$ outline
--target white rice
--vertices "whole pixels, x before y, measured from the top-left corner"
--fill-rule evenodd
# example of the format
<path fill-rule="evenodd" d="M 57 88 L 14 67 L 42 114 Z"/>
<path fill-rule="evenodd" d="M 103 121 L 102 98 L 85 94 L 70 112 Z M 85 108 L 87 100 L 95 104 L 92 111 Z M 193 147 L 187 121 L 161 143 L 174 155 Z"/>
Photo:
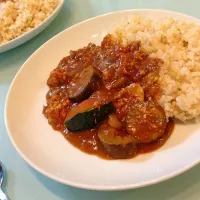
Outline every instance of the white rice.
<path fill-rule="evenodd" d="M 121 40 L 124 45 L 126 45 L 136 40 L 140 40 L 143 50 L 149 53 L 151 57 L 161 58 L 164 62 L 161 68 L 159 81 L 162 89 L 162 94 L 159 102 L 165 110 L 168 117 L 173 117 L 183 121 L 192 119 L 199 120 L 200 118 L 200 26 L 198 25 L 170 18 L 159 20 L 144 19 L 139 17 L 135 17 L 124 22 L 117 27 L 112 34 L 116 37 Z"/>
<path fill-rule="evenodd" d="M 0 44 L 5 43 L 15 38 L 32 29 L 38 25 L 43 21 L 50 15 L 51 15 L 54 10 L 57 6 L 59 2 L 59 0 L 5 0 L 1 2 L 0 3 Z"/>

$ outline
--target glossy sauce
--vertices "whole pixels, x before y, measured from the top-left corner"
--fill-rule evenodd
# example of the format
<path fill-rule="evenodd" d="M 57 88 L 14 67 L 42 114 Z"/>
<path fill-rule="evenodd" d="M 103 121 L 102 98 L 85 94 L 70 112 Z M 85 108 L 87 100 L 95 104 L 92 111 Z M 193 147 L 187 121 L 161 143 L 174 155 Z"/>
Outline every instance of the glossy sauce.
<path fill-rule="evenodd" d="M 68 132 L 64 125 L 65 118 L 71 109 L 78 104 L 69 100 L 67 93 L 67 87 L 69 87 L 69 82 L 71 82 L 76 74 L 80 73 L 85 67 L 90 66 L 99 70 L 102 74 L 102 83 L 97 92 L 96 92 L 89 98 L 100 98 L 106 101 L 109 99 L 114 104 L 117 116 L 124 125 L 126 116 L 130 106 L 135 103 L 136 99 L 127 92 L 127 86 L 133 83 L 139 84 L 144 89 L 144 99 L 147 100 L 150 98 L 156 101 L 160 95 L 160 90 L 158 82 L 157 83 L 160 65 L 163 63 L 161 59 L 151 58 L 140 49 L 140 42 L 135 42 L 124 48 L 118 41 L 114 41 L 110 35 L 107 35 L 104 39 L 100 47 L 90 43 L 87 47 L 70 52 L 70 56 L 63 58 L 60 62 L 57 68 L 52 71 L 47 81 L 47 85 L 51 88 L 50 89 L 46 96 L 47 106 L 44 106 L 43 113 L 48 120 L 49 124 L 56 130 L 60 131 L 71 144 L 86 153 L 96 155 L 105 159 L 114 159 L 105 152 L 103 146 L 98 137 L 98 126 L 94 129 L 77 133 Z M 174 127 L 173 119 L 169 119 L 165 132 L 161 137 L 152 143 L 144 144 L 136 144 L 137 151 L 130 155 L 125 158 L 133 157 L 139 154 L 154 151 L 163 145 L 170 136 Z M 124 127 L 123 131 L 126 131 Z"/>
<path fill-rule="evenodd" d="M 105 159 L 113 159 L 109 155 L 104 152 L 102 145 L 97 135 L 97 130 L 93 129 L 93 130 L 77 133 L 63 132 L 63 136 L 74 146 L 84 152 L 90 154 L 97 155 L 102 158 Z M 174 127 L 174 123 L 172 119 L 169 119 L 169 122 L 167 123 L 167 127 L 164 134 L 159 139 L 154 142 L 145 144 L 138 144 L 137 147 L 137 152 L 132 155 L 131 154 L 128 158 L 134 157 L 139 154 L 142 154 L 151 152 L 163 146 L 171 135 L 173 131 Z"/>

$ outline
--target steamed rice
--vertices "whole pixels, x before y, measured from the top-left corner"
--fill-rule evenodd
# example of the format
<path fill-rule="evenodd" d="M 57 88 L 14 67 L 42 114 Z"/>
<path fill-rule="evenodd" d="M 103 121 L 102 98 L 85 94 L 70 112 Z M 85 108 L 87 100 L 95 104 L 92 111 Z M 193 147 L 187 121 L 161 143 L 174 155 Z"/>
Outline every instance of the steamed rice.
<path fill-rule="evenodd" d="M 32 29 L 38 25 L 48 17 L 54 10 L 57 6 L 59 2 L 59 0 L 5 0 L 7 1 L 0 2 L 0 44 L 4 43 L 15 38 Z"/>
<path fill-rule="evenodd" d="M 112 34 L 118 39 L 120 39 L 123 44 L 126 45 L 136 40 L 140 40 L 143 50 L 149 53 L 151 57 L 161 58 L 164 62 L 161 68 L 159 81 L 162 89 L 162 94 L 159 102 L 165 110 L 167 117 L 174 117 L 182 121 L 193 119 L 200 120 L 200 26 L 190 23 L 170 18 L 159 20 L 144 19 L 139 17 L 135 17 L 119 25 Z"/>

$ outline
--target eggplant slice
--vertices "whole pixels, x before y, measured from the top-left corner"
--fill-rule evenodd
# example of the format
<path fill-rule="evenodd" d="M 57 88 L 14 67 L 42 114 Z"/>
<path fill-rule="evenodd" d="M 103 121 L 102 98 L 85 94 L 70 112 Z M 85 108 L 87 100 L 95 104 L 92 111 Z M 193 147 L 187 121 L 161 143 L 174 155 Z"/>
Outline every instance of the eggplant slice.
<path fill-rule="evenodd" d="M 69 83 L 67 91 L 69 99 L 74 102 L 80 102 L 88 98 L 93 92 L 98 90 L 100 84 L 101 76 L 100 74 L 101 72 L 94 68 L 90 66 L 86 67 L 88 68 L 83 69 L 83 71 L 75 76 L 73 80 Z"/>
<path fill-rule="evenodd" d="M 163 135 L 165 131 L 167 122 L 164 110 L 163 109 L 159 104 L 153 101 L 149 101 L 143 102 L 144 101 L 140 101 L 134 104 L 133 104 L 128 113 L 126 119 L 126 128 L 127 132 L 135 138 L 137 142 L 142 143 L 149 143 L 156 140 L 157 139 Z"/>
<path fill-rule="evenodd" d="M 98 130 L 98 136 L 101 142 L 105 152 L 111 157 L 115 159 L 124 159 L 128 158 L 136 153 L 136 146 L 135 139 L 124 130 L 122 129 L 116 129 L 111 126 L 110 125 L 106 119 L 99 127 Z"/>

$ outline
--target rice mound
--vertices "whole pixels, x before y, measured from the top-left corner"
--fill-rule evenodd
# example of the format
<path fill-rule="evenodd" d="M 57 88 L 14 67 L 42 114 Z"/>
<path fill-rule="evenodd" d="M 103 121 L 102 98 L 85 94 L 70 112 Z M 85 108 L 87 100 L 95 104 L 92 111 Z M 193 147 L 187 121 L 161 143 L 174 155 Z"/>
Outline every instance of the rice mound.
<path fill-rule="evenodd" d="M 161 67 L 159 81 L 162 93 L 159 102 L 166 112 L 167 117 L 173 117 L 182 121 L 194 119 L 199 122 L 200 116 L 200 26 L 196 24 L 171 18 L 167 18 L 160 20 L 155 20 L 138 17 L 134 17 L 122 23 L 113 30 L 112 33 L 115 37 L 121 41 L 124 46 L 136 40 L 141 41 L 142 50 L 150 54 L 150 56 L 162 59 L 164 63 Z"/>
<path fill-rule="evenodd" d="M 43 21 L 50 15 L 51 15 L 57 6 L 59 2 L 59 0 L 7 0 L 0 2 L 0 44 L 6 43 L 7 42 L 15 38 L 32 29 L 38 25 Z"/>

